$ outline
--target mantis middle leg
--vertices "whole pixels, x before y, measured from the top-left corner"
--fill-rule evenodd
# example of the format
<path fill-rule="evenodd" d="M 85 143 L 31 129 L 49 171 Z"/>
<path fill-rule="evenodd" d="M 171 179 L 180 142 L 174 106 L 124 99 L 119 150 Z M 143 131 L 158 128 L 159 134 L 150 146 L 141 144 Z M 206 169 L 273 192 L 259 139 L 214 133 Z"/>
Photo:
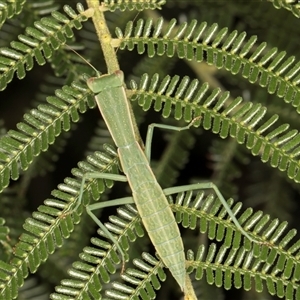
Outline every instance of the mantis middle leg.
<path fill-rule="evenodd" d="M 92 211 L 102 208 L 122 205 L 135 203 L 134 202 L 132 197 L 125 197 L 122 198 L 96 203 L 86 206 L 86 210 L 88 214 L 94 221 L 103 231 L 111 240 L 116 246 L 122 257 L 123 265 L 125 265 L 125 254 L 116 240 L 101 221 L 96 216 Z M 116 181 L 127 182 L 126 176 L 122 175 L 106 173 L 89 172 L 84 174 L 81 184 L 78 202 L 74 210 L 75 212 L 82 202 L 83 192 L 84 186 L 87 179 L 108 179 Z"/>

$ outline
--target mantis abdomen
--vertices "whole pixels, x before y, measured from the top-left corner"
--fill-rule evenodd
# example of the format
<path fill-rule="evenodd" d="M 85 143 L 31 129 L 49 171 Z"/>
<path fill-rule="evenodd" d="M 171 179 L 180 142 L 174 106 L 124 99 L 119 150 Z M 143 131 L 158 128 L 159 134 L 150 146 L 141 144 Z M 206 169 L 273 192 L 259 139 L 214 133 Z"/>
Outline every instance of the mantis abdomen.
<path fill-rule="evenodd" d="M 125 173 L 132 191 L 133 198 L 138 210 L 144 225 L 153 244 L 160 257 L 165 265 L 169 270 L 180 286 L 183 291 L 186 273 L 185 266 L 184 248 L 179 230 L 172 211 L 168 202 L 150 167 L 146 157 L 137 141 L 130 145 L 118 149 L 121 164 Z"/>

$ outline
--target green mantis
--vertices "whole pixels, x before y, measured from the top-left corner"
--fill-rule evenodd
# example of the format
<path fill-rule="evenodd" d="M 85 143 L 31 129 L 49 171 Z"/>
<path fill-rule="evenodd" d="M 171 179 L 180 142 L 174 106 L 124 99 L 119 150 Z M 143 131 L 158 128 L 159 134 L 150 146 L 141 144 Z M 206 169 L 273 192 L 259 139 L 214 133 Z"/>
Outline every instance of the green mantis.
<path fill-rule="evenodd" d="M 95 94 L 96 101 L 103 118 L 118 149 L 118 154 L 123 171 L 125 175 L 110 174 L 104 173 L 86 173 L 83 178 L 79 200 L 75 209 L 80 205 L 84 186 L 86 179 L 91 178 L 102 178 L 128 182 L 132 192 L 132 197 L 128 197 L 90 205 L 86 207 L 88 213 L 102 229 L 107 231 L 103 224 L 99 221 L 92 211 L 106 206 L 129 204 L 134 202 L 149 236 L 158 254 L 165 265 L 170 271 L 182 290 L 186 295 L 186 299 L 193 299 L 186 283 L 185 257 L 183 244 L 177 224 L 172 211 L 167 200 L 166 196 L 180 192 L 204 188 L 213 188 L 219 198 L 236 225 L 248 239 L 254 241 L 241 227 L 218 189 L 211 183 L 194 184 L 185 186 L 175 187 L 163 190 L 158 183 L 152 171 L 149 163 L 150 159 L 150 151 L 153 129 L 157 127 L 174 130 L 184 130 L 190 128 L 193 124 L 193 120 L 187 127 L 178 127 L 156 124 L 149 126 L 144 152 L 136 139 L 129 104 L 125 93 L 123 71 L 117 71 L 110 75 L 105 75 L 89 79 L 86 84 Z M 117 242 L 111 237 L 117 246 Z M 122 250 L 118 247 L 122 255 Z"/>

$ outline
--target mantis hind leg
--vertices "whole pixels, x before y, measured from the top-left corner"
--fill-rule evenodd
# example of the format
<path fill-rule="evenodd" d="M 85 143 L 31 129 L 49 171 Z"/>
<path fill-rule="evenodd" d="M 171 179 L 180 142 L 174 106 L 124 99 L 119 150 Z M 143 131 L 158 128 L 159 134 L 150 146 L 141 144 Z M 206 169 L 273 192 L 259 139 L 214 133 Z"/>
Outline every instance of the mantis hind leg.
<path fill-rule="evenodd" d="M 262 243 L 261 242 L 250 236 L 241 226 L 236 217 L 228 205 L 225 199 L 218 188 L 214 183 L 210 182 L 206 182 L 202 183 L 199 183 L 181 186 L 169 188 L 163 190 L 165 195 L 177 194 L 175 193 L 190 191 L 202 189 L 210 189 L 214 190 L 215 193 L 223 206 L 232 220 L 233 222 L 241 233 L 252 242 L 258 243 Z"/>
<path fill-rule="evenodd" d="M 166 196 L 167 195 L 174 194 L 180 192 L 186 191 L 190 191 L 196 189 L 213 189 L 222 204 L 227 212 L 234 223 L 244 236 L 248 238 L 251 242 L 259 242 L 251 237 L 241 226 L 230 208 L 227 203 L 217 186 L 211 182 L 204 182 L 206 183 L 201 183 L 188 185 L 179 187 L 175 187 L 164 190 Z M 188 125 L 183 127 L 179 127 L 162 124 L 151 124 L 148 128 L 145 146 L 145 153 L 148 160 L 150 162 L 151 153 L 151 149 L 153 133 L 155 127 L 165 129 L 180 131 L 189 129 L 199 118 L 199 116 L 191 121 Z"/>

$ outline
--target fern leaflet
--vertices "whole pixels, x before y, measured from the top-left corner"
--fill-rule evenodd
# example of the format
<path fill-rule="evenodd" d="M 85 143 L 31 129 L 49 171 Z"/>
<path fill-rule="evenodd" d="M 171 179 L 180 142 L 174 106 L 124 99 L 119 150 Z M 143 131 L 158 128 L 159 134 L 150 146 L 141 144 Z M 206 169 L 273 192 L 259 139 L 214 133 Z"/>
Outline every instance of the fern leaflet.
<path fill-rule="evenodd" d="M 114 10 L 119 9 L 121 11 L 130 10 L 128 11 L 134 10 L 143 11 L 141 10 L 149 9 L 153 10 L 162 8 L 160 7 L 164 5 L 166 1 L 164 0 L 134 0 L 136 1 L 128 0 L 103 0 L 103 4 L 105 8 L 111 11 L 116 11 Z"/>

